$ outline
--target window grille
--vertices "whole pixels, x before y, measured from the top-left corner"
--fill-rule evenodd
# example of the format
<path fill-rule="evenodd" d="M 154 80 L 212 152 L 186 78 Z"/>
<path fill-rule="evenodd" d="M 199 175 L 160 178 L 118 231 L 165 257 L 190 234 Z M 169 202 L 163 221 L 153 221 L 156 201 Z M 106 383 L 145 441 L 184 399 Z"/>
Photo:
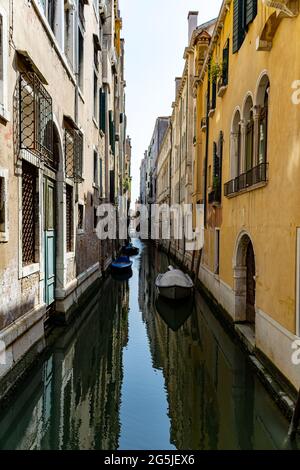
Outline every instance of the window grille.
<path fill-rule="evenodd" d="M 65 158 L 66 176 L 69 178 L 74 180 L 74 182 L 78 183 L 82 182 L 83 162 L 83 136 L 81 132 L 77 129 L 69 129 L 65 128 Z"/>
<path fill-rule="evenodd" d="M 36 74 L 32 72 L 21 74 L 19 82 L 19 133 L 20 149 L 28 150 L 35 154 L 40 160 L 53 161 L 53 124 L 52 99 Z"/>
<path fill-rule="evenodd" d="M 73 188 L 69 185 L 67 185 L 66 188 L 66 246 L 67 252 L 72 252 L 73 250 Z"/>
<path fill-rule="evenodd" d="M 36 227 L 35 223 L 36 209 L 36 197 L 37 171 L 36 167 L 23 160 L 22 169 L 22 253 L 23 265 L 29 265 L 35 263 L 35 249 Z"/>

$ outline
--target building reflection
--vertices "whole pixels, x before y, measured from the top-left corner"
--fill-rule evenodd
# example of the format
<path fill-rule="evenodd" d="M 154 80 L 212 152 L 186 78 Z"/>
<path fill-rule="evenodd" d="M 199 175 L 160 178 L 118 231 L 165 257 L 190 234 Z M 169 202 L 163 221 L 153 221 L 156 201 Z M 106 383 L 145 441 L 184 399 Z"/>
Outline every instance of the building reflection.
<path fill-rule="evenodd" d="M 60 335 L 51 349 L 51 356 L 32 374 L 28 383 L 23 386 L 21 394 L 0 416 L 0 449 L 117 449 L 120 431 L 119 415 L 121 396 L 122 374 L 122 352 L 128 341 L 128 323 L 129 293 L 128 282 L 121 283 L 110 280 L 83 310 L 77 320 Z"/>
<path fill-rule="evenodd" d="M 286 437 L 287 423 L 252 371 L 247 357 L 225 331 L 201 296 L 197 292 L 191 314 L 177 332 L 156 309 L 155 277 L 157 273 L 166 271 L 169 261 L 165 254 L 153 252 L 153 248 L 146 246 L 142 256 L 140 272 L 140 287 L 139 298 L 140 306 L 147 329 L 154 367 L 162 371 L 165 380 L 171 425 L 171 442 L 178 449 L 259 449 L 282 448 Z"/>

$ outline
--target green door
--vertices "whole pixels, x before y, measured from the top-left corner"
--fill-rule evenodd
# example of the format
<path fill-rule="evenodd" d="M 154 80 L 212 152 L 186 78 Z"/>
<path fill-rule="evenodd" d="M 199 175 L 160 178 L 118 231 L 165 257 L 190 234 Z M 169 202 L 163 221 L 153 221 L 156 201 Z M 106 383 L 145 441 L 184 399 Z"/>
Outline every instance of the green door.
<path fill-rule="evenodd" d="M 55 182 L 47 178 L 44 178 L 44 220 L 45 260 L 45 302 L 48 307 L 53 304 L 55 300 L 56 269 L 56 232 L 55 189 Z"/>

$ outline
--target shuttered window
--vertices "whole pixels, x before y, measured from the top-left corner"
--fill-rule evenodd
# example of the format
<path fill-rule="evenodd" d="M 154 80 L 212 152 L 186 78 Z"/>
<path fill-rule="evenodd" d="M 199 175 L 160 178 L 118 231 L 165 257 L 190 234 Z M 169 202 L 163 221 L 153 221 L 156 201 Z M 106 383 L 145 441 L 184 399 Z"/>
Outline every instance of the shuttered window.
<path fill-rule="evenodd" d="M 109 126 L 110 138 L 110 144 L 113 155 L 115 155 L 115 124 L 113 118 L 113 112 L 111 111 L 109 111 L 109 122 L 110 128 Z"/>
<path fill-rule="evenodd" d="M 236 53 L 240 48 L 243 42 L 249 25 L 255 18 L 257 14 L 257 0 L 234 0 L 233 25 L 233 53 Z"/>
<path fill-rule="evenodd" d="M 223 86 L 227 86 L 228 85 L 229 71 L 229 39 L 228 39 L 225 46 L 223 50 L 223 59 L 222 78 L 222 82 Z"/>
<path fill-rule="evenodd" d="M 257 0 L 245 0 L 245 23 L 246 27 L 254 20 L 257 14 Z"/>
<path fill-rule="evenodd" d="M 37 207 L 37 168 L 24 160 L 22 164 L 22 260 L 24 266 L 35 263 L 36 233 Z"/>
<path fill-rule="evenodd" d="M 244 20 L 244 1 L 246 0 L 234 0 L 234 2 L 233 9 L 234 7 L 233 16 L 233 53 L 236 53 L 240 48 L 244 40 L 245 35 Z"/>
<path fill-rule="evenodd" d="M 106 95 L 104 90 L 100 89 L 99 97 L 100 103 L 99 111 L 100 115 L 99 117 L 100 127 L 101 130 L 104 134 L 106 131 Z"/>
<path fill-rule="evenodd" d="M 216 79 L 213 79 L 212 84 L 212 96 L 210 109 L 213 110 L 216 108 L 216 102 L 217 90 L 217 86 Z"/>

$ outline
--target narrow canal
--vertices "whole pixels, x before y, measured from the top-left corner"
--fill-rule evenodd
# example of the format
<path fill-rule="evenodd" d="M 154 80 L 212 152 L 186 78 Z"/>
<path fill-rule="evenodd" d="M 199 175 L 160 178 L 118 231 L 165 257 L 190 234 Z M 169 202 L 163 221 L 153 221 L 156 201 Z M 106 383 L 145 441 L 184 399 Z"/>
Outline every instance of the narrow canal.
<path fill-rule="evenodd" d="M 166 304 L 157 302 L 154 281 L 157 272 L 163 272 L 169 264 L 167 257 L 151 247 L 135 242 L 141 249 L 140 255 L 134 260 L 133 275 L 127 282 L 109 278 L 97 294 L 93 296 L 72 325 L 62 330 L 27 380 L 19 386 L 13 398 L 0 413 L 0 449 L 161 449 L 274 449 L 287 448 L 286 437 L 289 425 L 254 374 L 244 353 L 226 333 L 198 293 L 194 305 L 187 303 L 173 315 Z"/>

